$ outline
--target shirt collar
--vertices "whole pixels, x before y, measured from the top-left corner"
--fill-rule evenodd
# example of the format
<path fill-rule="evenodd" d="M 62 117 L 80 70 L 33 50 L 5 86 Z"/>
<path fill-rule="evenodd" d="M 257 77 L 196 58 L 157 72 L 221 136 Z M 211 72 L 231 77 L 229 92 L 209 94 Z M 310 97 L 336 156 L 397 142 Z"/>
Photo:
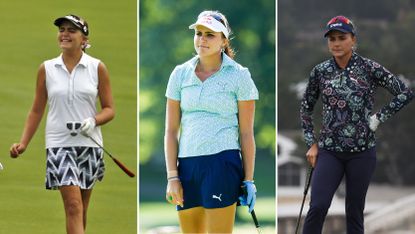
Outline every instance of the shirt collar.
<path fill-rule="evenodd" d="M 222 67 L 229 66 L 235 66 L 235 61 L 229 57 L 226 53 L 222 53 L 223 56 L 222 57 L 223 59 L 221 67 L 222 65 Z"/>
<path fill-rule="evenodd" d="M 352 55 L 349 60 L 345 68 L 345 69 L 352 65 L 357 60 L 359 56 L 356 52 L 352 52 Z M 336 62 L 334 57 L 331 58 L 331 64 L 332 62 L 333 66 L 339 69 L 341 69 Z"/>
<path fill-rule="evenodd" d="M 87 67 L 87 60 L 86 56 L 87 57 L 85 53 L 83 51 L 81 57 L 81 58 L 78 64 L 84 67 Z M 64 66 L 64 64 L 62 54 L 60 54 L 55 61 L 55 67 L 56 65 L 59 66 Z"/>
<path fill-rule="evenodd" d="M 221 69 L 227 66 L 235 66 L 236 62 L 234 60 L 224 53 L 222 53 L 222 61 L 220 69 Z M 191 61 L 191 65 L 192 69 L 195 69 L 199 60 L 199 56 L 197 54 Z"/>

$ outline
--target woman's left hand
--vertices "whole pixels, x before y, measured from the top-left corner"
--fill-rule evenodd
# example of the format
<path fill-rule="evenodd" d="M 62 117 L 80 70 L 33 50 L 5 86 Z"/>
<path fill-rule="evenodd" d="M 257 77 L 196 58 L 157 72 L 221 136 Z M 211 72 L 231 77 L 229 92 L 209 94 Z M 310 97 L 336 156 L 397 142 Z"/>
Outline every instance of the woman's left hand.
<path fill-rule="evenodd" d="M 254 181 L 243 181 L 243 185 L 242 187 L 244 191 L 243 195 L 242 195 L 239 197 L 240 203 L 242 206 L 248 206 L 249 210 L 248 211 L 250 214 L 253 210 L 256 202 L 256 193 L 257 191 Z"/>
<path fill-rule="evenodd" d="M 369 120 L 369 127 L 374 133 L 378 127 L 378 126 L 380 123 L 380 122 L 377 118 L 376 114 L 375 114 L 371 116 Z"/>
<path fill-rule="evenodd" d="M 91 136 L 93 131 L 96 126 L 96 123 L 95 118 L 91 118 L 84 119 L 81 125 L 80 130 L 81 134 L 87 137 L 89 137 Z"/>

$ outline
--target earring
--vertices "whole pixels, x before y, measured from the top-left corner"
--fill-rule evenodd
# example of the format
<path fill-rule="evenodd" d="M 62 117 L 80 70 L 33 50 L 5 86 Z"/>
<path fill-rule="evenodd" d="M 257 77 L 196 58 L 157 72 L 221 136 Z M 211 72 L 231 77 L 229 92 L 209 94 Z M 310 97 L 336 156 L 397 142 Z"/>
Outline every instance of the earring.
<path fill-rule="evenodd" d="M 223 53 L 225 49 L 223 48 L 225 47 L 221 47 L 221 53 Z"/>

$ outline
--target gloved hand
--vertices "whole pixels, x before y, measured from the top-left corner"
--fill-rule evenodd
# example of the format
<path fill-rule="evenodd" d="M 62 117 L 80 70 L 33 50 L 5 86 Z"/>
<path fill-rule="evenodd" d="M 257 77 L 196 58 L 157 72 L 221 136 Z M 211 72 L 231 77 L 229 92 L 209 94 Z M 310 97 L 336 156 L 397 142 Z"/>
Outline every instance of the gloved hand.
<path fill-rule="evenodd" d="M 92 133 L 96 125 L 96 122 L 94 118 L 88 118 L 84 120 L 83 121 L 81 125 L 80 130 L 81 134 L 87 137 L 91 136 Z"/>
<path fill-rule="evenodd" d="M 248 212 L 251 213 L 254 208 L 256 200 L 256 193 L 257 191 L 254 181 L 243 181 L 243 185 L 242 187 L 243 191 L 243 195 L 239 196 L 240 204 L 244 206 L 248 206 L 249 208 Z"/>
<path fill-rule="evenodd" d="M 375 114 L 371 116 L 369 120 L 369 127 L 372 131 L 376 131 L 377 128 L 380 123 L 381 122 L 377 119 L 376 114 Z"/>

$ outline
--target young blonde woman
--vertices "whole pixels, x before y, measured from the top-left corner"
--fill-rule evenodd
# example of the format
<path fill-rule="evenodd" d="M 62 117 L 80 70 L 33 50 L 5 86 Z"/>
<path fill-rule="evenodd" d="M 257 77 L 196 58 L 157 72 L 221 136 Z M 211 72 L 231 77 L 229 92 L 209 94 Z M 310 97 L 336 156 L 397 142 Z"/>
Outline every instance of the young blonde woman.
<path fill-rule="evenodd" d="M 115 115 L 108 72 L 104 64 L 99 60 L 90 56 L 84 52 L 89 46 L 88 42 L 89 28 L 86 21 L 75 15 L 67 15 L 56 19 L 53 24 L 59 28 L 57 38 L 61 53 L 58 57 L 44 62 L 40 67 L 38 72 L 35 97 L 30 111 L 19 143 L 14 143 L 10 149 L 11 156 L 16 158 L 25 151 L 29 143 L 36 131 L 41 120 L 47 103 L 48 103 L 48 112 L 46 124 L 46 189 L 59 189 L 63 201 L 66 217 L 66 229 L 68 234 L 81 234 L 85 233 L 87 218 L 87 211 L 93 187 L 96 181 L 103 179 L 104 171 L 103 151 L 89 138 L 91 137 L 102 145 L 102 134 L 99 126 L 109 122 Z M 101 105 L 101 110 L 97 112 L 96 103 L 98 98 Z"/>
<path fill-rule="evenodd" d="M 258 98 L 258 92 L 247 68 L 243 67 L 233 60 L 233 52 L 230 46 L 230 37 L 231 31 L 227 20 L 224 15 L 217 11 L 205 11 L 200 13 L 196 22 L 188 27 L 195 30 L 194 41 L 194 47 L 197 53 L 195 57 L 175 68 L 170 77 L 166 93 L 167 98 L 165 140 L 165 149 L 167 176 L 168 181 L 166 195 L 166 199 L 171 203 L 177 205 L 180 224 L 183 233 L 232 233 L 237 202 L 239 196 L 242 205 L 249 205 L 250 212 L 255 205 L 256 191 L 254 180 L 255 144 L 253 126 L 254 122 L 255 102 Z M 244 186 L 247 192 L 245 196 L 240 195 L 241 186 Z"/>

